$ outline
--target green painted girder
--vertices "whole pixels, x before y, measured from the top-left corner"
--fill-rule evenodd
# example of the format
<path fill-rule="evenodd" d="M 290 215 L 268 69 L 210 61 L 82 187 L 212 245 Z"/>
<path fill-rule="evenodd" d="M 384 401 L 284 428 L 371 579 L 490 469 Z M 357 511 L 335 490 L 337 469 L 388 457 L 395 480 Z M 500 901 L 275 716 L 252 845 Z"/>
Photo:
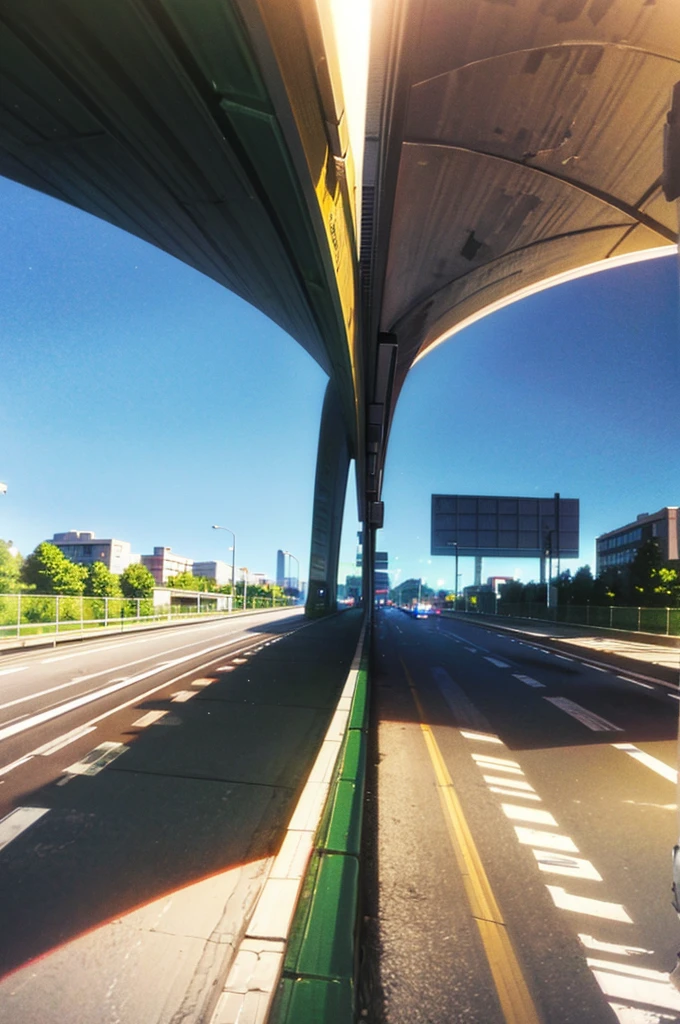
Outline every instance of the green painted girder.
<path fill-rule="evenodd" d="M 290 91 L 271 64 L 263 70 L 261 41 L 256 54 L 252 25 L 247 26 L 238 5 L 225 0 L 71 0 L 5 0 L 0 5 L 0 174 L 73 204 L 161 248 L 215 280 L 260 309 L 296 339 L 339 384 L 348 432 L 356 433 L 351 341 L 320 200 L 319 183 L 301 158 Z M 317 118 L 316 135 L 326 128 L 320 101 L 304 113 Z M 328 168 L 338 165 L 326 131 Z M 296 4 L 287 3 L 290 18 L 303 19 Z M 345 209 L 346 231 L 353 238 L 351 218 Z M 257 16 L 257 4 L 248 3 L 251 20 Z M 311 58 L 300 53 L 299 63 L 311 65 Z M 306 27 L 300 23 L 298 35 L 304 40 Z"/>

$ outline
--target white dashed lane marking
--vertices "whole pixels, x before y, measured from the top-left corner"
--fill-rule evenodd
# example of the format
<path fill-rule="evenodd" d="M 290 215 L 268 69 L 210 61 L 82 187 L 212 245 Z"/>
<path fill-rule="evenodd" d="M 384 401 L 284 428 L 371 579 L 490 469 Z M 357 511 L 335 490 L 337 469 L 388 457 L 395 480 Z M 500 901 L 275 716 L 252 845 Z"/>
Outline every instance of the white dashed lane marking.
<path fill-rule="evenodd" d="M 561 834 L 539 830 L 522 826 L 515 826 L 515 832 L 519 842 L 523 845 L 528 845 L 534 847 L 541 847 L 573 853 L 578 853 L 579 851 L 571 838 Z"/>
<path fill-rule="evenodd" d="M 535 824 L 543 824 L 553 826 L 557 826 L 557 822 L 550 812 L 543 810 L 511 804 L 502 803 L 501 808 L 507 817 L 512 820 L 531 822 Z"/>
<path fill-rule="evenodd" d="M 501 668 L 510 668 L 509 664 L 504 662 L 500 660 L 489 656 L 485 656 L 484 660 L 486 660 L 491 663 L 495 666 Z"/>
<path fill-rule="evenodd" d="M 168 711 L 156 710 L 152 710 L 133 722 L 133 727 L 145 728 L 157 722 L 168 714 Z"/>
<path fill-rule="evenodd" d="M 545 684 L 525 675 L 517 674 L 513 674 L 513 678 L 515 678 L 527 685 L 531 687 L 538 688 L 543 688 Z"/>
<path fill-rule="evenodd" d="M 602 881 L 602 877 L 594 867 L 591 862 L 583 858 L 574 857 L 561 853 L 533 848 L 532 852 L 536 859 L 539 869 L 545 872 L 570 876 L 595 881 Z"/>
<path fill-rule="evenodd" d="M 476 732 L 461 730 L 461 735 L 463 738 L 496 744 L 504 745 L 501 739 L 494 735 Z"/>
<path fill-rule="evenodd" d="M 599 716 L 578 704 L 564 697 L 544 697 L 544 699 L 565 712 L 580 722 L 593 731 L 624 731 L 623 728 L 618 726 Z"/>
<path fill-rule="evenodd" d="M 31 807 L 18 807 L 0 821 L 0 850 L 5 847 L 49 811 L 49 808 Z"/>
<path fill-rule="evenodd" d="M 665 1012 L 680 1010 L 680 994 L 672 985 L 666 972 L 627 963 L 598 959 L 591 956 L 585 960 L 620 1024 L 659 1024 L 663 1021 L 679 1021 L 680 1017 Z M 519 843 L 531 847 L 538 867 L 544 873 L 568 876 L 588 884 L 604 881 L 592 862 L 577 855 L 580 851 L 570 837 L 542 829 L 523 825 L 513 825 Z M 555 905 L 560 910 L 627 925 L 634 923 L 622 904 L 573 893 L 560 886 L 545 885 Z M 528 799 L 540 799 L 529 784 L 513 778 L 505 778 L 495 774 L 483 774 L 490 792 Z M 632 945 L 600 941 L 591 935 L 579 934 L 579 939 L 586 948 L 595 952 L 624 957 L 654 955 L 653 951 Z M 675 784 L 678 774 L 676 770 L 631 744 L 611 744 Z M 533 822 L 537 825 L 557 823 L 548 812 L 511 804 L 501 804 L 503 811 L 510 819 Z M 517 761 L 472 752 L 472 758 L 482 771 L 505 772 L 524 775 Z M 470 732 L 462 735 L 471 742 L 489 740 L 489 736 Z"/>
<path fill-rule="evenodd" d="M 546 885 L 556 907 L 576 913 L 614 921 L 633 923 L 625 908 L 620 904 L 577 895 L 569 893 L 563 887 Z"/>

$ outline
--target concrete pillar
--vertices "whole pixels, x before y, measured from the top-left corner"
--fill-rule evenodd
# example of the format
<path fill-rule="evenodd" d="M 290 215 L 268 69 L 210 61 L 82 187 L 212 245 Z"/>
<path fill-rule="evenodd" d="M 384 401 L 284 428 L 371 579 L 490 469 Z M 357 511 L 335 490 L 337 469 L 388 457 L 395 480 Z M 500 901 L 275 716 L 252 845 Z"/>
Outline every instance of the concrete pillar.
<path fill-rule="evenodd" d="M 317 459 L 314 498 L 308 593 L 306 604 L 306 615 L 313 616 L 328 614 L 336 609 L 336 590 L 342 523 L 350 459 L 350 450 L 341 404 L 332 380 L 327 384 L 322 413 Z"/>

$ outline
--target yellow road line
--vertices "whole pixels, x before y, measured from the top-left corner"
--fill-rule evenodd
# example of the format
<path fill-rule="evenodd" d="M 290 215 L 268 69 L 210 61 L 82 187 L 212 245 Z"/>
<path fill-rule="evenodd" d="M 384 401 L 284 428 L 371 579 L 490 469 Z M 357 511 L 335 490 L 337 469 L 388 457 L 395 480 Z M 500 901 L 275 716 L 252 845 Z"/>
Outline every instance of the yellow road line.
<path fill-rule="evenodd" d="M 540 1018 L 525 981 L 504 921 L 465 817 L 451 778 L 432 730 L 425 722 L 424 710 L 412 679 L 404 662 L 400 659 L 420 720 L 420 726 L 436 776 L 442 805 L 452 844 L 471 910 L 476 921 L 504 1016 L 507 1024 L 540 1024 Z"/>

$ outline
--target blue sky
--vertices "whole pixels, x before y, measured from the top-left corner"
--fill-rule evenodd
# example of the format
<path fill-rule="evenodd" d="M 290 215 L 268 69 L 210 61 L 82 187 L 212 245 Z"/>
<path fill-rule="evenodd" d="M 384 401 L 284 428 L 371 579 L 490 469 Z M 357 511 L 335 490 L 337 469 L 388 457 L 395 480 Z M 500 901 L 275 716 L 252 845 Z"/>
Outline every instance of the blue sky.
<path fill-rule="evenodd" d="M 326 376 L 304 351 L 266 318 L 216 284 L 142 242 L 64 205 L 0 178 L 0 437 L 0 476 L 9 490 L 0 500 L 0 536 L 14 541 L 24 555 L 55 532 L 75 528 L 129 540 L 137 553 L 164 544 L 193 559 L 230 558 L 228 534 L 211 531 L 215 521 L 237 532 L 237 564 L 274 575 L 276 548 L 287 548 L 300 559 L 303 580 L 307 575 L 316 443 Z M 603 273 L 547 291 L 507 308 L 466 329 L 414 367 L 400 399 L 392 433 L 385 480 L 386 527 L 378 536 L 401 579 L 420 575 L 433 585 L 453 586 L 452 559 L 429 559 L 429 513 L 431 492 L 550 495 L 556 490 L 582 502 L 582 556 L 574 565 L 593 560 L 593 537 L 644 512 L 680 502 L 680 460 L 677 261 L 667 258 Z M 341 570 L 350 573 L 357 539 L 354 487 L 349 488 Z M 487 561 L 484 570 L 537 576 L 536 562 Z M 462 584 L 472 581 L 472 560 L 461 560 Z"/>

